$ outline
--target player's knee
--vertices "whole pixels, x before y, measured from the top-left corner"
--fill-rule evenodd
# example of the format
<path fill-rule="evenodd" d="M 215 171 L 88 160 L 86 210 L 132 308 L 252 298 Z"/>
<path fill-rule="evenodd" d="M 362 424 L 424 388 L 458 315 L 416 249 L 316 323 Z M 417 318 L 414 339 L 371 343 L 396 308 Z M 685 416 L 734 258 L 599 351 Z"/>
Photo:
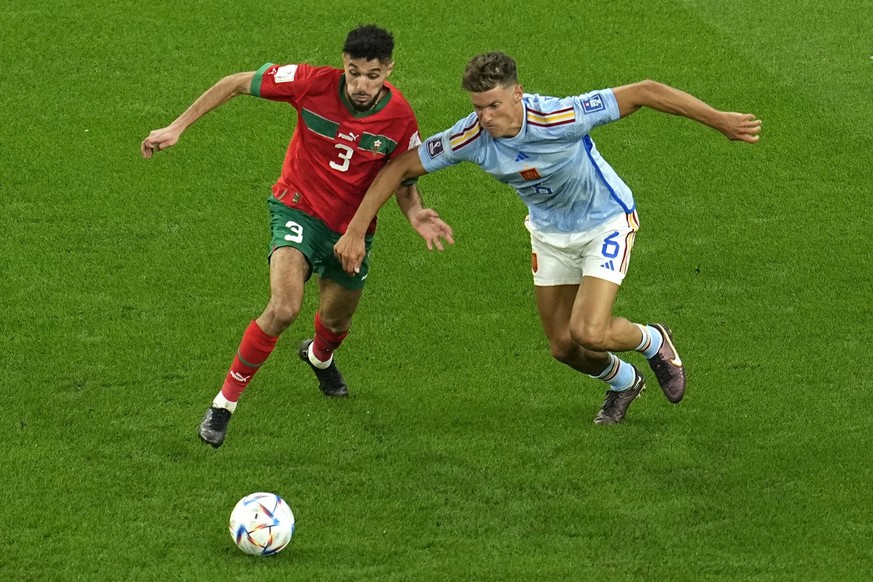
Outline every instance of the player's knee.
<path fill-rule="evenodd" d="M 340 333 L 348 330 L 351 325 L 351 317 L 347 315 L 330 315 L 319 311 L 319 318 L 322 325 L 328 330 L 334 333 Z"/>
<path fill-rule="evenodd" d="M 300 301 L 271 299 L 264 314 L 272 324 L 271 327 L 283 330 L 291 325 L 297 317 L 300 312 L 302 306 Z"/>
<path fill-rule="evenodd" d="M 569 363 L 574 359 L 577 349 L 570 337 L 559 339 L 554 339 L 550 341 L 550 348 L 552 357 L 556 360 L 562 363 Z"/>
<path fill-rule="evenodd" d="M 599 352 L 608 351 L 607 340 L 608 334 L 605 328 L 584 323 L 571 327 L 571 336 L 576 343 L 586 349 Z"/>

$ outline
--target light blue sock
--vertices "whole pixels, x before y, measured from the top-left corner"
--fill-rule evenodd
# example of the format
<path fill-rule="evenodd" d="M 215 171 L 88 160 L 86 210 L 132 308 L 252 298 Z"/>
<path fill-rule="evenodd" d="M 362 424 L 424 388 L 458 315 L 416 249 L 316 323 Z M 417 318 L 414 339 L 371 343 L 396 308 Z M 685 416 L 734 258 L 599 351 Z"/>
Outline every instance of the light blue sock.
<path fill-rule="evenodd" d="M 663 342 L 663 337 L 659 330 L 649 325 L 644 326 L 639 324 L 635 324 L 640 330 L 642 334 L 642 339 L 640 343 L 635 349 L 635 351 L 642 353 L 646 359 L 650 359 L 658 352 Z"/>
<path fill-rule="evenodd" d="M 601 374 L 596 376 L 591 375 L 591 377 L 605 381 L 613 391 L 621 391 L 629 389 L 633 385 L 636 375 L 633 366 L 623 361 L 611 353 L 609 355 L 610 359 L 609 363 Z"/>

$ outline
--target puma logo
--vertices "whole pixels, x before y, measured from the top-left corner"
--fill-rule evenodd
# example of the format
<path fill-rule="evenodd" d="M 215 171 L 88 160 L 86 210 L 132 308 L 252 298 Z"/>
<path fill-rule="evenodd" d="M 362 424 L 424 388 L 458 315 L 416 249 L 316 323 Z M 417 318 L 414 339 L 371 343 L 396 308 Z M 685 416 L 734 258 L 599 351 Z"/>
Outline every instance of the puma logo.
<path fill-rule="evenodd" d="M 230 374 L 233 378 L 239 382 L 244 383 L 246 383 L 251 377 L 251 375 L 246 375 L 240 374 L 235 371 L 231 371 Z"/>

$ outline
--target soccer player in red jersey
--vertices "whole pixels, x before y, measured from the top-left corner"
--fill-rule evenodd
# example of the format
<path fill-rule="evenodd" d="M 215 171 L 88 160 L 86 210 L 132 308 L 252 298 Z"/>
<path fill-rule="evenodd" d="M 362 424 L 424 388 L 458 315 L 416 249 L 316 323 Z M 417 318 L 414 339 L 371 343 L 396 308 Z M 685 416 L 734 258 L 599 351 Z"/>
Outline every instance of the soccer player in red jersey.
<path fill-rule="evenodd" d="M 262 314 L 248 325 L 222 387 L 205 414 L 198 430 L 200 439 L 216 448 L 223 444 L 229 420 L 243 391 L 273 350 L 280 334 L 294 322 L 301 309 L 305 284 L 314 271 L 319 277 L 319 306 L 314 318 L 314 338 L 302 341 L 297 354 L 314 372 L 324 395 L 336 397 L 348 396 L 348 388 L 334 361 L 333 353 L 347 336 L 367 276 L 368 260 L 355 275 L 346 274 L 332 250 L 351 220 L 375 175 L 389 160 L 420 144 L 416 117 L 403 95 L 386 80 L 393 68 L 393 37 L 389 31 L 367 24 L 350 31 L 343 47 L 343 69 L 305 64 L 265 65 L 257 71 L 228 75 L 205 92 L 169 126 L 152 131 L 140 146 L 145 159 L 176 144 L 181 134 L 199 118 L 234 97 L 245 94 L 291 104 L 297 111 L 297 122 L 284 161 L 281 176 L 273 186 L 268 202 L 271 220 L 270 277 L 271 298 Z M 451 229 L 432 209 L 424 208 L 414 181 L 407 181 L 396 192 L 397 202 L 413 227 L 425 240 L 428 248 L 443 250 L 443 241 L 453 243 Z M 376 226 L 375 218 L 367 228 L 367 249 L 372 242 Z"/>

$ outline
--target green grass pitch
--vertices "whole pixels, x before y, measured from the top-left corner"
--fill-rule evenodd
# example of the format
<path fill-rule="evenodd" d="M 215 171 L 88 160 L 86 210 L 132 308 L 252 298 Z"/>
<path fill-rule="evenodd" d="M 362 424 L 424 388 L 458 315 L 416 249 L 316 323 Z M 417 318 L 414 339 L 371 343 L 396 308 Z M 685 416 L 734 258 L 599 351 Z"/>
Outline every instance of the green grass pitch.
<path fill-rule="evenodd" d="M 0 580 L 868 580 L 873 578 L 873 373 L 868 346 L 873 325 L 873 247 L 869 234 L 873 102 L 870 0 L 769 2 L 746 0 L 653 0 L 504 6 L 478 1 L 384 3 L 248 1 L 7 1 L 0 8 L 0 233 L 0 387 Z M 316 289 L 309 285 L 305 308 L 244 397 L 223 448 L 214 451 L 196 439 L 196 425 L 223 378 L 243 330 L 268 301 L 266 193 L 278 173 L 295 118 L 289 107 L 240 97 L 193 125 L 175 148 L 145 162 L 137 149 L 149 130 L 164 126 L 221 76 L 275 61 L 338 65 L 346 31 L 368 21 L 390 28 L 397 42 L 394 82 L 414 104 L 424 136 L 442 130 L 471 110 L 458 78 L 469 56 L 500 49 L 516 56 L 526 91 L 562 96 L 652 78 L 686 90 L 719 108 L 756 113 L 765 125 L 758 145 L 732 143 L 694 122 L 646 111 L 592 133 L 599 149 L 635 192 L 643 225 L 615 311 L 639 321 L 667 321 L 690 374 L 687 398 L 669 406 L 653 381 L 621 427 L 595 427 L 591 422 L 602 400 L 602 386 L 552 361 L 534 307 L 523 206 L 514 194 L 473 167 L 454 168 L 419 181 L 425 198 L 455 229 L 457 244 L 443 254 L 428 253 L 392 202 L 383 211 L 365 298 L 338 359 L 354 396 L 342 402 L 324 400 L 293 350 L 311 331 Z M 299 528 L 288 550 L 266 560 L 245 556 L 232 545 L 225 522 L 240 497 L 260 489 L 280 493 L 294 508 Z"/>

